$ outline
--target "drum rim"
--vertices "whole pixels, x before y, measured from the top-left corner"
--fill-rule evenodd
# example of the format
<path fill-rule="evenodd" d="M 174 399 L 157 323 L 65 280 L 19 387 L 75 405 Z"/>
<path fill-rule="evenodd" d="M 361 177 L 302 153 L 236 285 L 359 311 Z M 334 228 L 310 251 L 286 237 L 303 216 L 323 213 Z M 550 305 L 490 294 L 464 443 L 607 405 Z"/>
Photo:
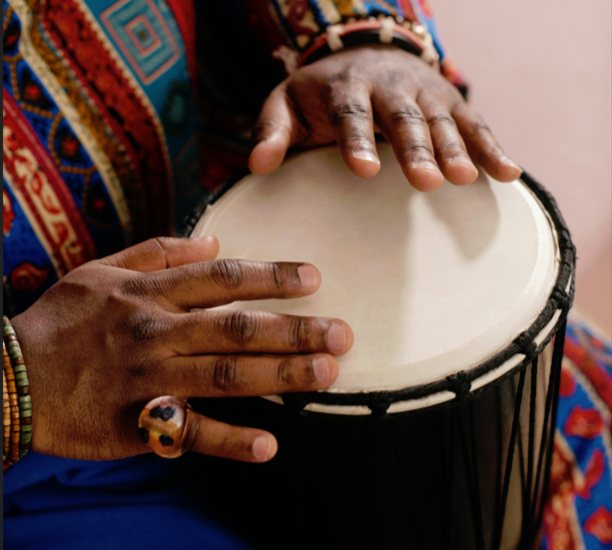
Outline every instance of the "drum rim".
<path fill-rule="evenodd" d="M 544 307 L 534 322 L 507 346 L 488 359 L 471 368 L 432 382 L 403 389 L 366 392 L 295 392 L 280 396 L 284 405 L 292 409 L 301 410 L 312 404 L 339 409 L 314 412 L 344 414 L 342 408 L 355 407 L 366 407 L 374 414 L 386 414 L 389 407 L 394 403 L 414 401 L 439 395 L 445 392 L 452 392 L 456 397 L 407 411 L 399 411 L 391 415 L 418 413 L 456 404 L 475 397 L 483 391 L 496 385 L 524 368 L 546 347 L 563 324 L 572 305 L 574 296 L 576 252 L 568 227 L 553 196 L 524 169 L 518 179 L 534 194 L 550 218 L 556 231 L 560 255 L 560 262 L 556 280 Z M 189 236 L 208 207 L 212 205 L 240 180 L 252 173 L 244 169 L 232 177 L 199 206 L 185 221 L 185 235 Z M 492 381 L 472 391 L 471 386 L 474 381 L 497 369 L 519 354 L 524 355 L 524 359 Z M 557 320 L 539 345 L 534 341 L 551 322 L 557 312 L 561 312 Z"/>

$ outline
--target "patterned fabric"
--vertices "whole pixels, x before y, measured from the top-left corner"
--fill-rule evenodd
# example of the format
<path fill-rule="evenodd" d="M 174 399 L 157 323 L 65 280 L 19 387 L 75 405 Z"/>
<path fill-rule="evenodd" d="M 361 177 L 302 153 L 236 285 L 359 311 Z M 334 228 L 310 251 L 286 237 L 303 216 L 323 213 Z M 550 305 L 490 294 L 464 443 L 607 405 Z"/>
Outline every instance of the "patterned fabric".
<path fill-rule="evenodd" d="M 360 0 L 225 0 L 221 3 L 196 2 L 198 44 L 197 45 L 201 131 L 200 137 L 203 180 L 206 187 L 212 189 L 224 182 L 237 169 L 245 168 L 251 147 L 250 136 L 262 103 L 270 91 L 286 77 L 291 66 L 331 25 L 383 15 L 393 17 L 398 21 L 408 20 L 422 23 L 429 30 L 440 58 L 440 71 L 464 93 L 468 90 L 459 72 L 439 40 L 431 9 L 425 0 L 364 1 Z M 231 31 L 226 25 L 217 23 L 228 19 L 232 21 Z"/>
<path fill-rule="evenodd" d="M 571 317 L 566 335 L 553 459 L 550 486 L 551 495 L 544 511 L 542 531 L 543 539 L 541 550 L 610 550 L 612 546 L 612 353 L 611 342 L 599 336 L 585 322 Z"/>
<path fill-rule="evenodd" d="M 372 1 L 350 0 L 273 0 L 266 2 L 255 0 L 244 0 L 249 19 L 252 24 L 268 31 L 257 33 L 263 44 L 278 60 L 285 61 L 280 49 L 289 48 L 299 53 L 306 51 L 313 43 L 329 26 L 353 21 L 381 16 L 393 17 L 398 23 L 406 21 L 422 23 L 432 36 L 437 51 L 442 61 L 446 56 L 437 32 L 432 12 L 426 0 L 380 0 Z"/>
<path fill-rule="evenodd" d="M 66 272 L 88 260 L 109 254 L 154 234 L 168 234 L 202 197 L 197 166 L 196 113 L 189 67 L 195 69 L 193 30 L 190 39 L 192 50 L 187 56 L 180 30 L 167 4 L 162 0 L 10 0 L 3 0 L 3 211 L 5 312 L 21 312 Z M 187 13 L 177 10 L 184 25 L 193 8 L 189 3 Z"/>
<path fill-rule="evenodd" d="M 382 15 L 425 25 L 440 58 L 440 71 L 460 89 L 465 85 L 441 44 L 427 0 L 226 0 L 219 2 L 180 0 L 3 0 L 3 218 L 5 311 L 11 315 L 24 310 L 65 273 L 91 259 L 104 256 L 150 236 L 181 231 L 181 221 L 205 195 L 227 179 L 230 174 L 245 167 L 250 149 L 250 132 L 266 95 L 287 75 L 288 62 L 303 53 L 331 25 Z M 551 498 L 545 509 L 541 548 L 548 550 L 612 548 L 611 418 L 612 398 L 611 344 L 597 337 L 584 323 L 572 319 L 568 330 L 551 485 Z M 26 484 L 28 460 L 20 466 L 20 484 Z M 32 502 L 39 502 L 39 494 L 32 484 Z"/>
<path fill-rule="evenodd" d="M 4 55 L 3 60 L 3 133 L 4 270 L 6 310 L 10 315 L 25 309 L 66 272 L 88 260 L 106 255 L 151 236 L 181 231 L 181 222 L 204 196 L 246 165 L 250 149 L 250 132 L 266 94 L 286 76 L 283 54 L 303 52 L 330 24 L 380 15 L 393 16 L 396 20 L 421 21 L 429 28 L 442 61 L 442 72 L 459 85 L 459 74 L 444 68 L 450 66 L 439 42 L 430 10 L 425 1 L 235 0 L 221 3 L 197 2 L 200 65 L 196 68 L 195 10 L 187 0 L 3 0 Z M 197 89 L 200 118 L 199 138 L 193 89 Z M 236 32 L 230 34 L 220 21 L 235 22 Z M 191 79 L 198 69 L 200 80 Z"/>

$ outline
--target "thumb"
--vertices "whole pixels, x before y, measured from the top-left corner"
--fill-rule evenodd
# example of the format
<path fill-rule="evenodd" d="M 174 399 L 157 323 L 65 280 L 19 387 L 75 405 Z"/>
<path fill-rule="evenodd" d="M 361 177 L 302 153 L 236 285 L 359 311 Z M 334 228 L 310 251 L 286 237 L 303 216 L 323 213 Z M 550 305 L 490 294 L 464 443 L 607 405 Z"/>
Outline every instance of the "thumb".
<path fill-rule="evenodd" d="M 214 260 L 219 250 L 218 240 L 212 236 L 203 236 L 195 238 L 179 238 L 161 237 L 153 238 L 103 259 L 101 263 L 110 266 L 142 272 L 148 272 L 170 268 L 192 263 Z"/>
<path fill-rule="evenodd" d="M 286 97 L 284 85 L 280 85 L 270 95 L 265 102 L 254 130 L 255 146 L 249 158 L 249 169 L 256 174 L 267 174 L 277 169 L 283 161 L 289 147 L 293 144 L 295 129 L 294 117 Z"/>

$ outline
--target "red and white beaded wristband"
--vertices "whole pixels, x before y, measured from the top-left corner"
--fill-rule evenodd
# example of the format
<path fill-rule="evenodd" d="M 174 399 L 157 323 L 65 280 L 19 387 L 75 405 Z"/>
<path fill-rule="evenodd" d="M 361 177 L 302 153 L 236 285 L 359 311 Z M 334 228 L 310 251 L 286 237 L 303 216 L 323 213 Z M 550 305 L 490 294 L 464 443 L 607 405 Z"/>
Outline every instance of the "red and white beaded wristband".
<path fill-rule="evenodd" d="M 326 33 L 320 36 L 302 55 L 298 60 L 297 67 L 307 65 L 325 57 L 344 48 L 372 44 L 386 44 L 393 45 L 420 57 L 423 61 L 434 67 L 438 67 L 439 58 L 430 35 L 424 27 L 418 23 L 405 21 L 400 24 L 391 17 L 382 17 L 377 19 L 373 18 L 366 20 L 333 25 L 327 28 Z"/>

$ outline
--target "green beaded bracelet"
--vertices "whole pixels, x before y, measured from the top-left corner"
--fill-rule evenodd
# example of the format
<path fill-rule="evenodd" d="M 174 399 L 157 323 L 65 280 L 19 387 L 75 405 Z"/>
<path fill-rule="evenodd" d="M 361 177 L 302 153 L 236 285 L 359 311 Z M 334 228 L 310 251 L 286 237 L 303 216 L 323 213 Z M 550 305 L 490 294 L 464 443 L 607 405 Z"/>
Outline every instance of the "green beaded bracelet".
<path fill-rule="evenodd" d="M 27 375 L 27 371 L 22 351 L 15 332 L 7 317 L 3 315 L 3 339 L 11 364 L 14 374 L 14 379 L 18 394 L 18 407 L 20 420 L 19 437 L 19 458 L 25 456 L 30 449 L 32 436 L 32 410 L 31 397 L 29 394 L 29 381 Z"/>

